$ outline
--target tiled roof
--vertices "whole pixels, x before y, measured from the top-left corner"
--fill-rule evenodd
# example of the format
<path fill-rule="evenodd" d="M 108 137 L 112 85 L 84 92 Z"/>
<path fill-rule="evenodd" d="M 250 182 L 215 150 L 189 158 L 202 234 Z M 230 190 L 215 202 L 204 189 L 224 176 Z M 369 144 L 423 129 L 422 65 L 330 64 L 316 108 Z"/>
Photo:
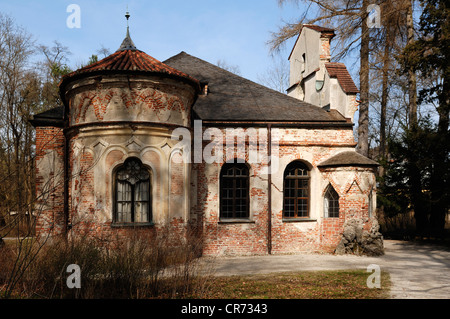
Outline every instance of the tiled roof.
<path fill-rule="evenodd" d="M 82 72 L 98 72 L 105 72 L 109 70 L 133 70 L 133 65 L 140 65 L 140 69 L 146 67 L 150 70 L 156 65 L 167 70 L 177 70 L 187 76 L 208 84 L 208 93 L 204 95 L 200 94 L 193 107 L 194 116 L 205 121 L 216 122 L 238 122 L 255 123 L 276 122 L 282 125 L 293 124 L 297 123 L 301 125 L 313 125 L 322 127 L 333 126 L 345 126 L 351 129 L 352 125 L 336 110 L 327 111 L 319 107 L 271 89 L 227 71 L 215 65 L 183 52 L 176 55 L 160 64 L 155 62 L 153 66 L 139 60 L 145 54 L 136 51 L 137 58 L 128 50 L 118 52 L 103 60 L 84 68 Z M 62 109 L 52 111 L 51 117 L 62 118 L 63 114 Z M 50 116 L 46 113 L 36 115 L 35 120 Z M 125 63 L 128 58 L 130 62 Z"/>
<path fill-rule="evenodd" d="M 345 93 L 355 93 L 353 94 L 359 93 L 359 89 L 356 86 L 345 65 L 346 64 L 334 62 L 329 62 L 325 64 L 325 66 L 331 78 L 337 78 L 338 81 L 340 85 Z"/>
<path fill-rule="evenodd" d="M 120 50 L 101 60 L 77 70 L 63 77 L 63 82 L 75 76 L 93 73 L 117 71 L 122 72 L 126 71 L 133 72 L 139 72 L 163 74 L 173 76 L 184 78 L 197 83 L 198 81 L 184 73 L 166 65 L 158 60 L 139 50 Z"/>
<path fill-rule="evenodd" d="M 378 163 L 360 154 L 355 151 L 346 151 L 337 154 L 321 163 L 317 166 L 322 167 L 326 167 L 347 166 L 371 166 L 375 167 L 380 165 Z"/>
<path fill-rule="evenodd" d="M 165 63 L 190 75 L 205 83 L 208 83 L 208 95 L 200 95 L 194 105 L 193 109 L 196 116 L 205 121 L 223 121 L 244 122 L 265 121 L 288 123 L 328 123 L 350 125 L 340 113 L 334 110 L 329 112 L 319 107 L 271 89 L 227 71 L 217 66 L 181 51 L 181 53 L 165 61 Z"/>
<path fill-rule="evenodd" d="M 60 84 L 61 89 L 67 81 L 68 82 L 74 78 L 77 77 L 87 76 L 91 74 L 120 73 L 142 73 L 149 74 L 149 73 L 166 76 L 175 77 L 179 79 L 186 80 L 191 83 L 199 89 L 201 84 L 195 79 L 186 74 L 167 65 L 161 62 L 142 51 L 138 50 L 131 39 L 128 26 L 126 36 L 118 50 L 114 53 L 97 62 L 91 64 L 77 70 L 64 76 Z"/>

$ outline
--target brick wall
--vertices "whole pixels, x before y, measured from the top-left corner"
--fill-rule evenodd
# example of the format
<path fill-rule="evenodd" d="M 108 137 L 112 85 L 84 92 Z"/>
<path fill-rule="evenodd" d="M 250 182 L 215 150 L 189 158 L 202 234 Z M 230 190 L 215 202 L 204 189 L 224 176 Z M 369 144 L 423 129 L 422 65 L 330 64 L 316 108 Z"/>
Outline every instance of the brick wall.
<path fill-rule="evenodd" d="M 64 146 L 64 137 L 62 129 L 53 127 L 36 127 L 36 155 L 35 159 L 36 171 L 36 195 L 37 197 L 34 211 L 36 215 L 36 233 L 46 235 L 57 235 L 62 233 L 64 229 Z"/>
<path fill-rule="evenodd" d="M 69 94 L 72 124 L 84 124 L 67 130 L 70 134 L 69 155 L 69 204 L 71 235 L 96 237 L 100 242 L 112 242 L 117 238 L 131 235 L 136 231 L 157 235 L 168 227 L 183 241 L 189 223 L 194 222 L 200 231 L 204 255 L 250 255 L 307 251 L 333 251 L 342 233 L 342 226 L 347 218 L 359 216 L 364 219 L 365 227 L 371 227 L 368 212 L 368 194 L 375 187 L 373 171 L 357 167 L 319 169 L 319 163 L 342 151 L 354 150 L 355 143 L 352 129 L 272 128 L 272 152 L 277 161 L 272 171 L 270 189 L 267 171 L 267 128 L 248 128 L 241 131 L 236 137 L 244 136 L 250 131 L 259 135 L 258 143 L 248 140 L 243 143 L 246 150 L 243 154 L 228 152 L 225 146 L 230 145 L 237 147 L 238 139 L 228 136 L 225 128 L 217 128 L 224 138 L 216 145 L 225 152 L 221 153 L 212 152 L 220 162 L 185 164 L 179 163 L 183 155 L 175 146 L 176 141 L 170 141 L 172 127 L 168 127 L 162 118 L 170 119 L 169 123 L 189 126 L 192 93 L 181 89 L 178 93 L 172 82 L 159 84 L 169 92 L 160 92 L 149 87 L 151 81 L 132 82 L 132 90 L 126 95 L 123 87 L 113 88 L 105 86 L 121 84 L 120 78 L 96 87 L 82 81 L 78 89 Z M 42 215 L 38 220 L 38 232 L 61 232 L 64 227 L 64 196 L 63 192 L 64 138 L 62 129 L 38 127 L 36 131 L 37 194 L 47 194 L 40 199 Z M 113 225 L 113 191 L 114 170 L 131 156 L 138 157 L 152 172 L 152 210 L 154 226 L 126 227 Z M 249 168 L 250 217 L 246 220 L 220 219 L 220 171 L 223 163 L 234 158 L 245 159 Z M 310 168 L 310 193 L 309 218 L 301 220 L 283 219 L 283 174 L 286 167 L 296 159 L 305 163 Z M 323 212 L 323 192 L 331 183 L 340 197 L 340 218 L 325 218 Z M 113 114 L 126 116 L 122 120 L 127 123 L 108 122 Z M 141 110 L 158 113 L 156 117 L 147 117 L 134 112 Z M 250 146 L 262 156 L 255 162 L 248 150 Z M 214 149 L 205 141 L 203 148 Z M 141 123 L 144 118 L 152 123 Z M 272 202 L 269 208 L 269 194 Z"/>
<path fill-rule="evenodd" d="M 339 242 L 345 220 L 350 217 L 361 216 L 365 218 L 366 227 L 370 227 L 370 220 L 368 216 L 368 194 L 375 184 L 373 170 L 355 167 L 321 170 L 316 165 L 342 151 L 354 150 L 355 143 L 352 130 L 326 129 L 318 130 L 292 128 L 280 129 L 272 129 L 272 137 L 278 141 L 279 170 L 272 175 L 271 238 L 271 252 L 275 254 L 299 252 L 333 252 Z M 242 222 L 221 220 L 219 200 L 221 163 L 201 164 L 194 164 L 193 185 L 196 191 L 192 210 L 204 230 L 204 254 L 209 255 L 230 255 L 267 254 L 269 250 L 268 185 L 268 175 L 263 173 L 264 165 L 257 163 L 247 163 L 250 167 L 250 219 Z M 288 220 L 283 218 L 283 175 L 285 167 L 294 160 L 301 160 L 310 167 L 310 220 Z M 340 211 L 339 218 L 324 218 L 323 205 L 325 189 L 331 183 L 339 194 Z M 259 129 L 259 133 L 263 136 L 267 134 L 267 129 Z M 222 129 L 223 137 L 227 133 Z M 224 154 L 224 162 L 228 159 Z M 245 159 L 249 159 L 246 152 Z M 263 149 L 266 153 L 268 148 Z"/>

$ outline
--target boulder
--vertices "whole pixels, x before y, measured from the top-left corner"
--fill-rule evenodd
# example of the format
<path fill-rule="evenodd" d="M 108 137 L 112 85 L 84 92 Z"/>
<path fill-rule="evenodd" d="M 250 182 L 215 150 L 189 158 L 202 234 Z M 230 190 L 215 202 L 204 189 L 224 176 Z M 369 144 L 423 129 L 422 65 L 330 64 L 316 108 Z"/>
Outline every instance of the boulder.
<path fill-rule="evenodd" d="M 379 256 L 384 254 L 383 236 L 379 231 L 379 225 L 376 219 L 372 220 L 372 225 L 369 231 L 363 229 L 363 221 L 359 219 L 351 219 L 345 222 L 342 237 L 335 250 L 335 254 L 351 254 L 373 256 Z"/>

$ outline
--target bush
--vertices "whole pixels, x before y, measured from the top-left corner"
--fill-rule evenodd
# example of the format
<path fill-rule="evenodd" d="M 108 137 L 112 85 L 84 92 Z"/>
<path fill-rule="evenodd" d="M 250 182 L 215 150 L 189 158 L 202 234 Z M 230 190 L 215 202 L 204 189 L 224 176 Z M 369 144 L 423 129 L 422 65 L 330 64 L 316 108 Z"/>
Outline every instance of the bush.
<path fill-rule="evenodd" d="M 414 212 L 410 211 L 405 213 L 401 213 L 391 216 L 389 216 L 380 212 L 379 216 L 380 224 L 380 230 L 385 238 L 405 240 L 413 239 L 415 237 L 416 229 L 414 216 Z"/>
<path fill-rule="evenodd" d="M 30 254 L 32 261 L 23 273 L 20 282 L 16 283 L 13 296 L 18 296 L 28 298 L 96 298 L 182 298 L 187 297 L 194 292 L 198 295 L 205 291 L 211 277 L 202 268 L 198 258 L 198 239 L 194 236 L 189 236 L 179 244 L 174 245 L 173 237 L 177 235 L 166 228 L 156 236 L 136 232 L 132 237 L 125 240 L 117 240 L 101 245 L 95 239 L 87 237 L 67 240 L 61 239 L 53 239 L 40 249 L 36 247 L 34 255 Z M 67 268 L 71 263 L 79 266 L 81 271 L 80 276 L 81 288 L 68 289 L 67 278 L 72 274 L 67 272 Z M 3 279 L 3 287 L 7 286 L 8 277 L 2 267 L 0 278 L 0 289 Z M 14 256 L 10 255 L 4 259 L 11 261 Z"/>

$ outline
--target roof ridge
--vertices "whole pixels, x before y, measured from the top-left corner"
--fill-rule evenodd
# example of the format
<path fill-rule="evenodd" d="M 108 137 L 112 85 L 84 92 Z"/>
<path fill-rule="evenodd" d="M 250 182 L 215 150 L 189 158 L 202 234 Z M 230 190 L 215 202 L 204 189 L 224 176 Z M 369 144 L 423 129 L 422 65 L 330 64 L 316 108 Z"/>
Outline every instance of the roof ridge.
<path fill-rule="evenodd" d="M 178 61 L 185 65 L 187 61 L 183 61 L 183 57 L 189 58 L 198 62 L 204 65 L 208 65 L 217 70 L 221 71 L 222 73 L 227 72 L 226 74 L 235 79 L 239 79 L 240 85 L 241 87 L 245 87 L 248 92 L 253 100 L 258 100 L 257 96 L 255 96 L 251 89 L 255 90 L 261 89 L 269 93 L 275 98 L 277 97 L 283 99 L 288 103 L 294 103 L 300 107 L 308 108 L 311 110 L 313 109 L 321 113 L 329 113 L 319 106 L 300 100 L 288 95 L 251 80 L 239 75 L 235 74 L 216 65 L 183 51 L 169 58 L 164 61 L 166 63 L 174 63 L 176 66 Z M 258 104 L 258 111 L 262 107 L 266 107 Z M 210 85 L 211 90 L 213 90 L 214 85 Z M 249 85 L 254 87 L 252 88 L 248 87 Z"/>
<path fill-rule="evenodd" d="M 191 76 L 164 63 L 140 50 L 119 50 L 106 57 L 101 60 L 86 66 L 63 76 L 59 86 L 65 85 L 72 77 L 79 77 L 88 76 L 93 73 L 97 74 L 103 72 L 135 72 L 156 73 L 172 77 L 176 77 L 184 79 L 190 82 L 199 89 L 200 85 L 198 80 Z"/>
<path fill-rule="evenodd" d="M 338 62 L 328 62 L 324 64 L 328 73 L 331 78 L 337 78 L 338 81 L 342 89 L 345 93 L 359 93 L 359 90 L 353 80 L 345 64 Z"/>
<path fill-rule="evenodd" d="M 316 165 L 320 167 L 333 166 L 379 166 L 379 163 L 359 153 L 355 149 L 350 151 L 343 151 L 336 154 L 332 156 L 326 160 Z"/>
<path fill-rule="evenodd" d="M 346 66 L 345 63 L 341 62 L 326 62 L 325 65 L 339 65 Z"/>

